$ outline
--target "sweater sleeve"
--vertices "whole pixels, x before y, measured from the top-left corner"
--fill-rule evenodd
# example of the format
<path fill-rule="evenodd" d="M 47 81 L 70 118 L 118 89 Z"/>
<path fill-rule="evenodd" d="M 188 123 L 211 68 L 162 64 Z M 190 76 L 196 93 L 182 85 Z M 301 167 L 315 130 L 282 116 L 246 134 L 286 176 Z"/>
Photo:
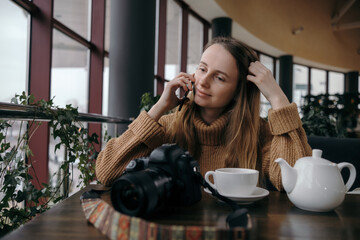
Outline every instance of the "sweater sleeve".
<path fill-rule="evenodd" d="M 274 110 L 270 109 L 268 116 L 268 125 L 263 133 L 264 142 L 265 142 L 262 152 L 263 160 L 263 164 L 262 168 L 265 176 L 269 177 L 271 182 L 278 190 L 282 190 L 281 174 L 281 170 L 279 166 L 275 161 L 278 158 L 283 158 L 293 167 L 296 161 L 296 160 L 305 156 L 311 156 L 311 148 L 308 143 L 306 134 L 302 126 L 302 123 L 298 113 L 296 104 L 293 103 L 281 109 Z"/>
<path fill-rule="evenodd" d="M 165 131 L 163 126 L 162 126 L 157 122 L 150 118 L 147 112 L 143 111 L 139 115 L 129 126 L 127 130 L 120 137 L 111 139 L 107 144 L 104 150 L 101 151 L 96 161 L 96 176 L 101 183 L 108 186 L 112 184 L 122 173 L 129 162 L 133 159 L 149 155 L 153 149 L 163 144 Z"/>

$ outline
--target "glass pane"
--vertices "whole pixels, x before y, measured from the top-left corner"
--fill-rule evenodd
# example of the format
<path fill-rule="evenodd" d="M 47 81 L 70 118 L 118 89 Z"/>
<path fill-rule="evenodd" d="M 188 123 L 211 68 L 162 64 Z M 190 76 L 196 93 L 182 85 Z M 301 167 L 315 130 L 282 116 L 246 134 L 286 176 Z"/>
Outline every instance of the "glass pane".
<path fill-rule="evenodd" d="M 308 76 L 309 68 L 301 65 L 294 64 L 293 69 L 293 100 L 297 105 L 299 107 L 303 105 L 303 97 L 307 95 L 308 93 Z"/>
<path fill-rule="evenodd" d="M 274 67 L 273 58 L 263 54 L 260 54 L 260 62 L 264 65 L 273 73 L 274 73 Z"/>
<path fill-rule="evenodd" d="M 166 47 L 165 79 L 172 80 L 180 71 L 180 61 L 181 39 L 181 29 L 182 9 L 178 4 L 173 1 L 167 1 L 167 16 L 166 39 Z"/>
<path fill-rule="evenodd" d="M 275 78 L 277 83 L 279 83 L 280 73 L 279 75 L 280 71 L 280 63 L 278 62 L 280 62 L 278 58 L 276 60 L 276 74 Z"/>
<path fill-rule="evenodd" d="M 54 18 L 68 27 L 83 37 L 89 40 L 90 38 L 90 32 L 91 4 L 90 0 L 54 0 Z"/>
<path fill-rule="evenodd" d="M 269 101 L 264 97 L 262 93 L 260 95 L 260 115 L 262 118 L 266 118 L 268 116 L 268 112 L 270 108 L 271 110 L 271 105 Z"/>
<path fill-rule="evenodd" d="M 23 91 L 27 92 L 28 69 L 29 43 L 30 19 L 30 15 L 21 8 L 10 1 L 6 0 L 2 0 L 0 3 L 0 87 L 0 102 L 8 102 L 17 94 L 21 94 Z"/>
<path fill-rule="evenodd" d="M 106 4 L 105 21 L 105 40 L 104 47 L 106 51 L 109 51 L 110 47 L 110 18 L 111 10 L 110 12 L 111 6 L 111 0 L 106 0 Z"/>
<path fill-rule="evenodd" d="M 78 111 L 86 113 L 88 110 L 88 58 L 89 50 L 85 47 L 56 30 L 53 30 L 53 47 L 52 58 L 51 81 L 51 98 L 55 97 L 54 100 L 55 105 L 63 107 L 70 103 L 73 107 L 78 107 Z"/>
<path fill-rule="evenodd" d="M 103 91 L 102 108 L 102 115 L 108 116 L 108 110 L 109 92 L 109 58 L 105 57 L 104 60 L 103 78 Z"/>
<path fill-rule="evenodd" d="M 10 148 L 15 147 L 19 144 L 19 140 L 24 134 L 27 128 L 27 122 L 23 121 L 6 121 L 12 126 L 4 129 L 0 129 L 0 133 L 1 131 L 3 133 L 5 137 L 5 141 L 10 144 Z M 1 173 L 0 178 L 0 199 L 3 199 L 5 193 L 1 191 L 1 189 L 3 186 L 4 179 L 4 175 L 2 174 Z M 17 157 L 20 157 L 24 162 L 25 160 L 25 152 L 20 147 L 18 151 L 18 153 Z M 7 167 L 11 170 L 17 166 L 14 163 L 15 160 L 12 160 L 10 164 L 11 165 Z M 0 164 L 1 168 L 5 168 L 5 164 L 6 164 L 4 161 L 0 161 Z M 23 183 L 21 183 L 16 186 L 22 188 Z"/>
<path fill-rule="evenodd" d="M 334 94 L 338 93 L 339 94 L 343 94 L 344 92 L 344 84 L 345 78 L 344 80 L 344 75 L 343 73 L 333 72 L 329 72 L 329 94 Z"/>
<path fill-rule="evenodd" d="M 187 60 L 187 73 L 194 73 L 200 61 L 203 47 L 203 25 L 201 22 L 191 15 L 189 15 L 188 41 Z"/>
<path fill-rule="evenodd" d="M 274 73 L 274 69 L 273 58 L 263 54 L 260 54 L 259 57 L 261 63 L 273 73 Z M 261 96 L 260 101 L 261 99 L 261 110 L 260 115 L 261 117 L 265 117 L 268 115 L 268 111 L 271 107 L 271 106 L 270 102 L 266 99 L 262 93 L 259 95 Z"/>
<path fill-rule="evenodd" d="M 314 95 L 325 94 L 326 92 L 326 71 L 318 69 L 311 69 L 311 94 Z"/>
<path fill-rule="evenodd" d="M 60 143 L 60 138 L 54 139 L 50 131 L 49 151 L 49 182 L 54 188 L 58 182 L 61 180 L 64 174 L 63 170 L 59 169 L 64 160 L 67 155 L 65 151 L 65 147 L 63 145 L 55 152 L 54 152 L 56 144 Z M 79 161 L 78 159 L 70 166 L 69 173 L 70 173 L 69 180 L 69 189 L 68 191 L 70 196 L 79 191 L 81 187 L 77 187 L 80 181 L 80 176 L 81 172 L 78 168 Z M 82 122 L 80 127 L 89 128 L 86 122 Z M 63 185 L 60 190 L 62 194 L 64 192 Z"/>
<path fill-rule="evenodd" d="M 51 70 L 51 98 L 54 98 L 54 104 L 64 108 L 66 104 L 70 104 L 74 107 L 78 107 L 78 111 L 86 113 L 88 110 L 88 60 L 89 50 L 85 47 L 55 29 L 53 35 L 52 69 Z M 51 182 L 54 185 L 60 176 L 58 170 L 60 163 L 65 159 L 65 149 L 61 148 L 54 154 L 54 147 L 58 142 L 58 140 L 54 140 L 52 136 L 50 136 L 49 151 L 49 173 L 51 177 L 55 173 L 56 173 Z M 77 164 L 76 162 L 70 171 L 71 175 L 69 180 L 73 181 L 70 186 L 70 195 L 78 190 L 77 188 L 79 172 L 77 168 Z M 86 123 L 83 123 L 84 127 L 87 127 Z"/>
<path fill-rule="evenodd" d="M 109 94 L 109 58 L 105 57 L 104 60 L 103 80 L 103 89 L 102 108 L 102 115 L 108 116 L 108 112 Z M 105 136 L 106 133 L 109 134 L 108 131 L 108 127 L 110 127 L 108 123 L 102 123 L 102 136 Z M 106 143 L 102 138 L 102 144 L 101 149 L 103 149 L 105 147 Z"/>

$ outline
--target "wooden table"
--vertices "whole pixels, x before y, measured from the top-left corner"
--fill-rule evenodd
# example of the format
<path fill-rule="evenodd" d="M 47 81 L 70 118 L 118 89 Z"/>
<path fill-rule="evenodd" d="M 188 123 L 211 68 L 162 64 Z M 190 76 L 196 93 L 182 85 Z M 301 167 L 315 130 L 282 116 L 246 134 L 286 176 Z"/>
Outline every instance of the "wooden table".
<path fill-rule="evenodd" d="M 350 194 L 346 195 L 345 200 L 341 206 L 331 212 L 325 213 L 316 213 L 304 211 L 297 208 L 289 201 L 286 193 L 280 192 L 270 192 L 269 196 L 250 205 L 246 205 L 251 216 L 253 228 L 250 231 L 250 239 L 316 239 L 320 238 L 327 239 L 360 239 L 360 195 Z M 62 202 L 46 212 L 27 223 L 18 229 L 5 236 L 3 240 L 14 239 L 103 239 L 107 239 L 99 231 L 86 221 L 79 199 L 81 193 L 92 188 L 103 189 L 101 185 L 91 185 Z M 206 193 L 203 193 L 203 197 L 201 201 L 193 206 L 172 208 L 170 214 L 165 211 L 160 211 L 149 220 L 156 222 L 166 224 L 179 224 L 223 226 L 225 223 L 225 218 L 232 211 L 228 206 Z M 109 195 L 105 195 L 104 199 L 109 202 Z"/>

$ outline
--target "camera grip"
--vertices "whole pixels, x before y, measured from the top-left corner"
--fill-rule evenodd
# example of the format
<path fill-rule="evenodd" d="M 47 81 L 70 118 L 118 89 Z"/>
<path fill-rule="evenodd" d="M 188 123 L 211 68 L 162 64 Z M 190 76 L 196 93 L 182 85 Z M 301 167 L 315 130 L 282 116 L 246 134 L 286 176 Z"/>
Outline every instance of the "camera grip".
<path fill-rule="evenodd" d="M 215 183 L 216 181 L 215 176 L 215 172 L 213 171 L 209 171 L 207 172 L 206 172 L 205 176 L 205 180 L 212 188 L 217 189 Z M 214 183 L 211 182 L 209 178 L 211 175 L 212 177 L 213 175 Z"/>

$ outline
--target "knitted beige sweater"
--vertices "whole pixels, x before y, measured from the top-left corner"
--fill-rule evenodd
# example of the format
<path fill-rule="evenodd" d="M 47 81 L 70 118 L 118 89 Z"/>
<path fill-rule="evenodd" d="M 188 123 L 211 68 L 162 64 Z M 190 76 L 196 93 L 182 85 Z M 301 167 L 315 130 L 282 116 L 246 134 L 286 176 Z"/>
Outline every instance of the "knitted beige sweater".
<path fill-rule="evenodd" d="M 120 137 L 111 139 L 107 144 L 105 149 L 99 153 L 96 163 L 96 174 L 99 181 L 106 185 L 110 185 L 119 177 L 130 160 L 140 157 L 148 156 L 152 150 L 167 142 L 168 137 L 165 131 L 174 120 L 175 114 L 165 115 L 157 122 L 152 119 L 148 116 L 147 112 L 143 111 L 129 126 L 127 131 L 123 133 Z M 280 167 L 273 161 L 282 156 L 289 164 L 293 166 L 296 160 L 302 157 L 311 155 L 311 149 L 307 142 L 307 138 L 297 111 L 297 107 L 295 102 L 285 107 L 277 110 L 269 110 L 268 118 L 269 122 L 262 125 L 260 136 L 263 146 L 261 155 L 262 163 L 262 172 L 265 177 L 269 178 L 273 185 L 279 190 L 282 188 Z M 225 148 L 222 141 L 228 119 L 227 115 L 223 115 L 210 125 L 206 124 L 199 118 L 194 121 L 194 125 L 199 139 L 200 156 L 198 160 L 202 174 L 210 170 L 214 170 L 218 168 L 224 167 L 224 162 Z"/>

